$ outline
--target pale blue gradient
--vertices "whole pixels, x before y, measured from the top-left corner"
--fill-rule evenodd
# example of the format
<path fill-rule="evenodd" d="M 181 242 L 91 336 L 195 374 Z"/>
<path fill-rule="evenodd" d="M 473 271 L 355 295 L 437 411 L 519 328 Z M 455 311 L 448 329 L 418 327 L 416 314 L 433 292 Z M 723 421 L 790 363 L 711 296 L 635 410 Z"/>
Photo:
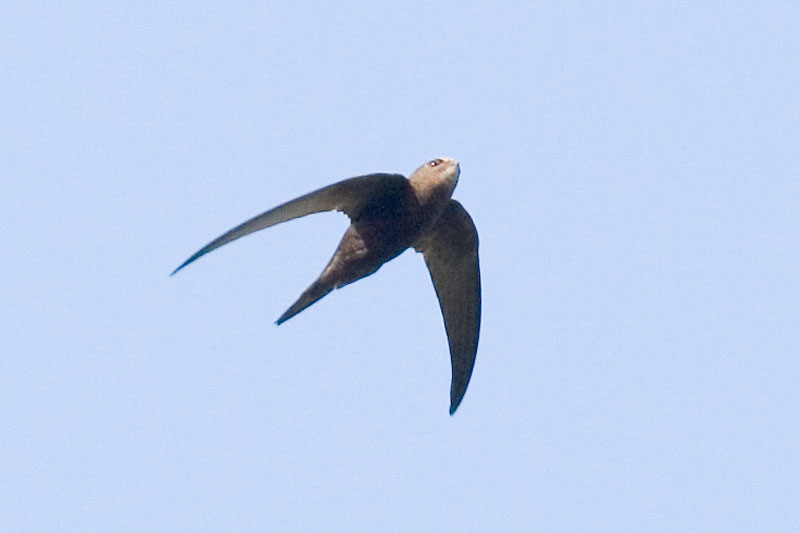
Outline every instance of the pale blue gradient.
<path fill-rule="evenodd" d="M 4 531 L 799 531 L 800 521 L 800 6 L 795 2 L 522 2 L 98 3 L 3 2 L 0 17 L 0 221 L 3 233 L 0 275 L 0 528 Z M 321 214 L 280 225 L 217 250 L 171 278 L 168 273 L 209 240 L 267 208 L 339 179 L 376 171 L 410 173 L 425 160 L 442 155 L 459 159 L 463 171 L 454 196 L 470 211 L 480 231 L 484 325 L 473 380 L 455 417 L 448 416 L 450 369 L 442 320 L 423 259 L 409 251 L 367 279 L 337 291 L 282 326 L 272 324 L 325 266 L 348 222 L 342 214 Z"/>

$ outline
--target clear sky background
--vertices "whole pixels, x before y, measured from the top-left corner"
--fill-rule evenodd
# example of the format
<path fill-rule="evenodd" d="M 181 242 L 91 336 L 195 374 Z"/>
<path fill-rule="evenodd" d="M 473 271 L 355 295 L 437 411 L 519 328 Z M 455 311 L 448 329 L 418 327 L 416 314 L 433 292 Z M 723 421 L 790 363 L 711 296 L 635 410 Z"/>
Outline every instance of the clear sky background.
<path fill-rule="evenodd" d="M 0 273 L 0 517 L 5 531 L 715 531 L 800 531 L 800 8 L 797 2 L 264 2 L 168 2 L 99 3 L 4 1 L 0 18 L 0 221 L 3 231 Z M 336 180 L 376 171 L 410 173 L 425 160 L 444 155 L 460 160 L 462 172 L 454 197 L 466 206 L 479 228 L 483 285 L 483 325 L 474 376 L 458 413 L 448 416 L 450 367 L 442 319 L 422 257 L 408 251 L 370 277 L 334 293 L 278 328 L 272 323 L 324 268 L 348 222 L 337 212 L 311 216 L 255 234 L 210 254 L 172 278 L 168 273 L 210 239 L 265 209 Z"/>

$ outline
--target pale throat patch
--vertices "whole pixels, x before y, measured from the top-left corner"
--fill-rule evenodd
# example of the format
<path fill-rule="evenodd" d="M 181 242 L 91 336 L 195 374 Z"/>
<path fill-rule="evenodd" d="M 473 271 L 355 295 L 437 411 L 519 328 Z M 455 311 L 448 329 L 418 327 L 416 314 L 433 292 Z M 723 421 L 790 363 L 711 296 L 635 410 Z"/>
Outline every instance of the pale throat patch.
<path fill-rule="evenodd" d="M 410 181 L 417 197 L 422 203 L 426 203 L 431 200 L 436 200 L 440 201 L 451 196 L 458 181 L 460 173 L 460 167 L 457 162 L 449 159 L 444 159 L 449 168 L 445 169 L 433 169 L 422 167 L 412 175 Z"/>

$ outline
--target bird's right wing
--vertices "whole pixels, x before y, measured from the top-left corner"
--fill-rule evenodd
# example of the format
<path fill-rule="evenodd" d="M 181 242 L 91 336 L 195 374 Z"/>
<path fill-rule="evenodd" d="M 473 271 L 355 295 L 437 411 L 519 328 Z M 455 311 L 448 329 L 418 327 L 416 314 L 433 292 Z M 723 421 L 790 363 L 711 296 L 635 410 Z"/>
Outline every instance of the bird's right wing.
<path fill-rule="evenodd" d="M 479 337 L 481 309 L 481 289 L 478 254 L 478 234 L 472 219 L 460 203 L 451 199 L 445 210 L 429 234 L 425 236 L 416 248 L 423 253 L 441 307 L 450 349 L 452 371 L 450 415 L 454 413 L 464 396 L 474 367 Z"/>
<path fill-rule="evenodd" d="M 259 230 L 287 221 L 314 213 L 336 210 L 344 212 L 352 219 L 356 218 L 365 205 L 369 204 L 370 200 L 385 194 L 403 190 L 407 185 L 407 178 L 398 174 L 372 174 L 344 180 L 317 190 L 275 207 L 235 227 L 203 247 L 172 272 L 172 275 L 202 256 L 232 241 Z"/>

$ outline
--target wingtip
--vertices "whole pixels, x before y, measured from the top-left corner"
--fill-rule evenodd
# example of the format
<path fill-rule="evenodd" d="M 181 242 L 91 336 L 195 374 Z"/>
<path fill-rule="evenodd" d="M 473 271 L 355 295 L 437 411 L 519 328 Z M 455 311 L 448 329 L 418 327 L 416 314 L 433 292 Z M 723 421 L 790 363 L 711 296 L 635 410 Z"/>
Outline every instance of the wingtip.
<path fill-rule="evenodd" d="M 458 405 L 451 405 L 449 409 L 449 412 L 450 416 L 453 416 L 456 411 L 458 407 Z"/>
<path fill-rule="evenodd" d="M 182 264 L 181 265 L 171 272 L 170 277 L 174 276 L 174 275 L 185 267 L 189 262 L 186 262 Z"/>
<path fill-rule="evenodd" d="M 192 256 L 175 269 L 169 276 L 174 276 L 178 272 L 188 265 L 193 262 L 206 253 L 203 249 Z"/>

